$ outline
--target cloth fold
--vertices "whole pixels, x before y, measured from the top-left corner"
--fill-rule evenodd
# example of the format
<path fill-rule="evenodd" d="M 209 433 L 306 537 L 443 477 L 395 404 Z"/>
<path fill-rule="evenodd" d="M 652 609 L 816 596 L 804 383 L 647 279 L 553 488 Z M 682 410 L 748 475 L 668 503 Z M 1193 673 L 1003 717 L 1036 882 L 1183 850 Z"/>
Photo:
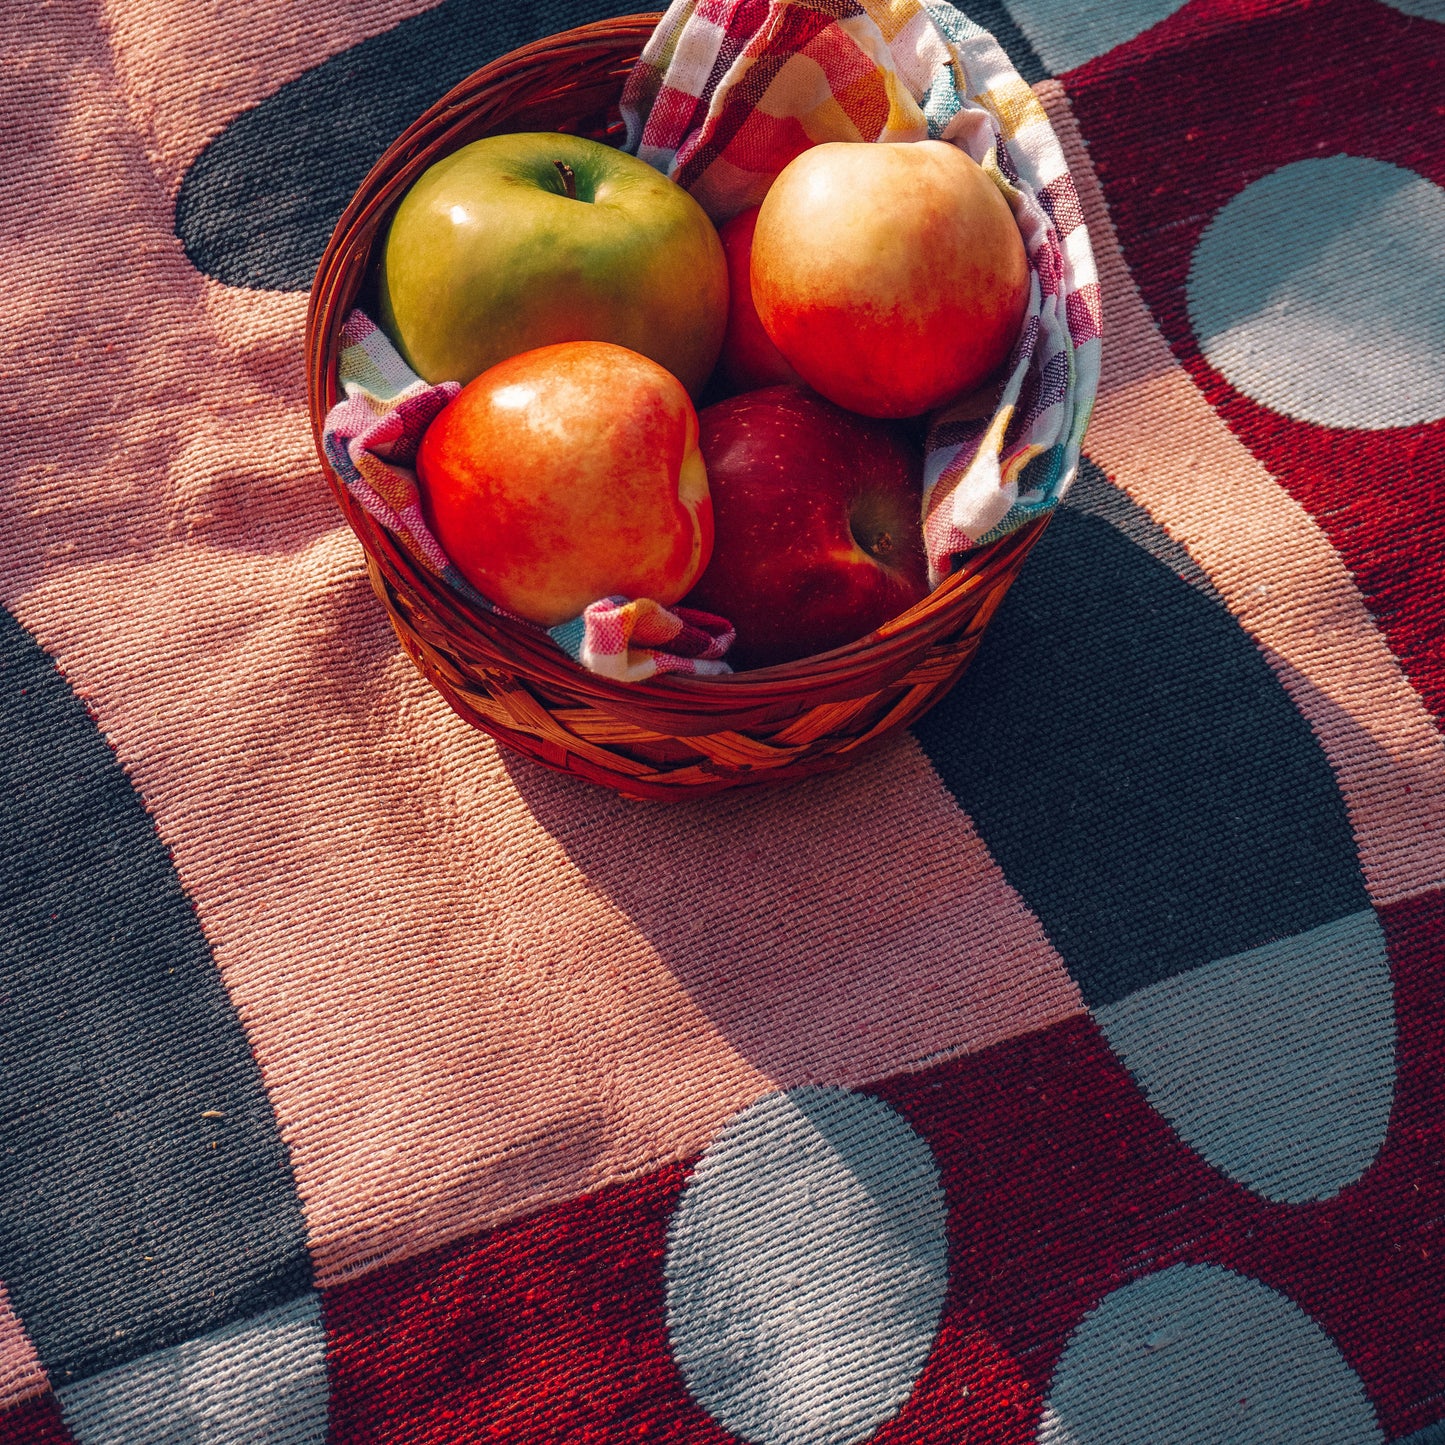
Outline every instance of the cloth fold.
<path fill-rule="evenodd" d="M 323 438 L 327 459 L 356 499 L 423 566 L 481 610 L 514 617 L 482 596 L 450 561 L 426 524 L 413 462 L 426 427 L 461 389 L 456 381 L 430 385 L 411 370 L 379 327 L 362 311 L 354 309 L 343 327 L 338 376 L 345 396 L 327 415 Z M 654 600 L 608 597 L 590 604 L 578 618 L 547 630 L 550 637 L 587 670 L 622 681 L 635 682 L 663 674 L 718 675 L 732 670 L 723 658 L 735 635 L 729 622 L 693 608 L 666 608 Z"/>

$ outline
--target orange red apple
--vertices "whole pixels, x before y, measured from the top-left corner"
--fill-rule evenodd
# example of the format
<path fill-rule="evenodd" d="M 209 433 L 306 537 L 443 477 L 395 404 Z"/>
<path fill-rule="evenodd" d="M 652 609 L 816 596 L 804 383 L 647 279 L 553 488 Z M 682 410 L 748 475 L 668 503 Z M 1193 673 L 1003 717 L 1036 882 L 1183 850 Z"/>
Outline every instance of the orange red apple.
<path fill-rule="evenodd" d="M 550 627 L 575 617 L 592 601 L 608 596 L 650 597 L 669 605 L 683 598 L 707 565 L 713 546 L 713 516 L 696 412 L 683 384 L 656 362 L 614 343 L 579 341 L 538 348 L 500 362 L 469 383 L 436 417 L 422 439 L 417 458 L 424 514 L 439 543 L 466 579 L 489 600 L 516 615 Z"/>
<path fill-rule="evenodd" d="M 776 386 L 734 397 L 706 408 L 700 416 L 702 450 L 708 470 L 716 530 L 712 561 L 686 600 L 687 605 L 727 617 L 737 632 L 728 660 L 743 668 L 785 662 L 847 644 L 877 628 L 928 594 L 927 567 L 921 533 L 922 457 L 900 426 L 853 415 L 795 386 Z"/>
<path fill-rule="evenodd" d="M 978 386 L 1005 361 L 1019 331 L 1029 296 L 1029 275 L 1024 247 L 1008 201 L 984 171 L 959 148 L 943 141 L 893 144 L 824 143 L 801 153 L 780 173 L 762 203 L 753 239 L 750 272 L 752 298 L 768 337 L 807 384 L 842 407 L 874 417 L 916 416 Z"/>

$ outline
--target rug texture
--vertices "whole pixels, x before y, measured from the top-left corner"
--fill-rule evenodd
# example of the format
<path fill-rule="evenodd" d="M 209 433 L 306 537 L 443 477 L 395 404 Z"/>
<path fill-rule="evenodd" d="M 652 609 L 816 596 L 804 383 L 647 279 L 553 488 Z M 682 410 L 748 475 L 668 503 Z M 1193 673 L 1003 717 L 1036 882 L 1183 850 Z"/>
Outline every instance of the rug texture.
<path fill-rule="evenodd" d="M 0 525 L 0 1437 L 4 1445 L 249 1445 L 675 1442 L 691 1445 L 1375 1445 L 1445 1441 L 1445 28 L 1441 0 L 986 0 L 964 9 L 999 38 L 1063 142 L 1102 277 L 1103 376 L 1078 478 L 951 697 L 848 775 L 670 809 L 627 802 L 517 760 L 459 722 L 403 658 L 318 470 L 305 411 L 301 341 L 307 285 L 332 224 L 375 157 L 422 108 L 490 57 L 624 7 L 597 0 L 291 0 L 32 0 L 8 9 L 0 42 L 0 365 L 5 397 Z"/>

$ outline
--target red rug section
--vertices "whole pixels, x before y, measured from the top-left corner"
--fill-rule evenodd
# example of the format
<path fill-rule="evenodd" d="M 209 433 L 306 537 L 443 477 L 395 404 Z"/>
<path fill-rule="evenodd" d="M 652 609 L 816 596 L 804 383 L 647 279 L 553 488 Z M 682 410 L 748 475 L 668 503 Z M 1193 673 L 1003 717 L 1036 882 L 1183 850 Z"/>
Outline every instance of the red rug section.
<path fill-rule="evenodd" d="M 48 1393 L 0 1412 L 0 1445 L 75 1445 L 73 1438 L 63 1423 L 55 1397 Z"/>
<path fill-rule="evenodd" d="M 935 1150 L 950 1201 L 951 1287 L 938 1344 L 908 1404 L 872 1438 L 881 1445 L 973 1438 L 1032 1445 L 1051 1373 L 1074 1327 L 1112 1288 L 1176 1262 L 1217 1263 L 1257 1279 L 1292 1298 L 1328 1332 L 1360 1378 L 1391 1440 L 1434 1422 L 1445 1383 L 1445 893 L 1382 909 L 1397 991 L 1397 1097 L 1387 1142 L 1365 1177 L 1334 1200 L 1311 1206 L 1274 1206 L 1225 1179 L 1187 1149 L 1149 1106 L 1088 1019 L 1078 1019 L 981 1054 L 888 1081 L 874 1090 L 907 1118 Z M 730 1440 L 687 1396 L 668 1352 L 661 1276 L 667 1224 L 687 1171 L 675 1166 L 328 1292 L 334 1441 L 349 1442 L 698 1442 Z"/>
<path fill-rule="evenodd" d="M 490 1233 L 481 1239 L 384 1270 L 324 1295 L 330 1341 L 333 1441 L 419 1442 L 677 1440 L 729 1440 L 688 1403 L 668 1352 L 663 1315 L 662 1265 L 667 1221 L 686 1176 L 675 1166 Z"/>
<path fill-rule="evenodd" d="M 953 1067 L 894 1080 L 879 1090 L 933 1145 L 950 1195 L 954 1313 L 982 1329 L 1010 1356 L 1041 1395 L 1072 1329 L 1108 1292 L 1134 1278 L 1181 1262 L 1218 1264 L 1259 1280 L 1293 1299 L 1327 1331 L 1362 1381 L 1391 1439 L 1438 1419 L 1445 1367 L 1445 1114 L 1445 1008 L 1445 894 L 1380 911 L 1397 984 L 1397 1096 L 1387 1142 L 1361 1181 L 1330 1202 L 1304 1206 L 1271 1205 L 1222 1177 L 1182 1144 L 1138 1091 L 1091 1023 L 1081 1020 L 1011 1043 Z"/>
<path fill-rule="evenodd" d="M 1280 416 L 1241 394 L 1202 358 L 1187 317 L 1185 285 L 1193 249 L 1213 214 L 1244 187 L 1282 165 L 1343 153 L 1390 162 L 1445 185 L 1445 26 L 1399 13 L 1373 0 L 1196 0 L 1166 21 L 1064 77 L 1133 277 L 1177 356 L 1237 435 L 1319 523 L 1349 566 L 1394 651 L 1437 719 L 1445 719 L 1445 422 L 1382 431 L 1334 430 Z"/>

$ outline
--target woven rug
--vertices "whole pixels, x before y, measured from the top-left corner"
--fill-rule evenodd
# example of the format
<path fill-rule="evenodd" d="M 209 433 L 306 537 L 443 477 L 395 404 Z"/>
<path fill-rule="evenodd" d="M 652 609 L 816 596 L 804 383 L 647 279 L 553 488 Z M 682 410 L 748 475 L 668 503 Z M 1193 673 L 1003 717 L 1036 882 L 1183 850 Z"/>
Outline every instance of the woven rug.
<path fill-rule="evenodd" d="M 1103 279 L 1104 375 L 1080 476 L 950 698 L 845 776 L 671 809 L 627 802 L 517 760 L 459 722 L 402 657 L 317 469 L 304 407 L 301 335 L 311 268 L 368 165 L 415 114 L 473 68 L 522 42 L 623 9 L 601 0 L 28 1 L 7 11 L 0 47 L 0 358 L 5 384 L 0 552 L 0 1441 L 8 1445 L 747 1441 L 754 1445 L 1236 1445 L 1445 1441 L 1445 451 L 1445 8 L 1430 0 L 983 0 L 972 7 L 1035 89 L 1067 151 Z"/>

